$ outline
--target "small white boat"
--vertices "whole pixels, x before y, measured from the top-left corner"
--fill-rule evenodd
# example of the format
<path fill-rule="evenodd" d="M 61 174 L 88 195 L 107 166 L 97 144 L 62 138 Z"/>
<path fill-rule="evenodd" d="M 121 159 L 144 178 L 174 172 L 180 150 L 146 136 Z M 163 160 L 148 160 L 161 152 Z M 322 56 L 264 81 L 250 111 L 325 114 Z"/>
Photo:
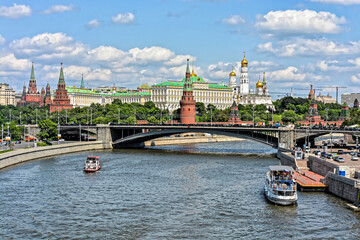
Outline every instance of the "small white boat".
<path fill-rule="evenodd" d="M 100 170 L 101 167 L 99 157 L 97 156 L 88 156 L 86 161 L 85 162 L 84 168 L 84 172 L 95 172 L 99 170 Z"/>
<path fill-rule="evenodd" d="M 264 192 L 267 198 L 272 202 L 276 204 L 283 205 L 289 205 L 296 204 L 298 198 L 297 194 L 296 183 L 294 177 L 294 168 L 287 166 L 269 166 L 270 170 L 266 175 L 265 180 Z"/>

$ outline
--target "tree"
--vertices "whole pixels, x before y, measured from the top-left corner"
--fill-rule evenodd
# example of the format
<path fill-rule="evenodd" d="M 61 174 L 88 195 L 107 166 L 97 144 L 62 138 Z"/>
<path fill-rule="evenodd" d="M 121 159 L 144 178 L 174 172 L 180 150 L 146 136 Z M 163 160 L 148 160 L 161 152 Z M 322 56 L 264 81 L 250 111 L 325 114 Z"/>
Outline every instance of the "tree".
<path fill-rule="evenodd" d="M 43 120 L 39 121 L 39 124 L 40 132 L 38 135 L 38 137 L 42 140 L 46 140 L 44 139 L 51 140 L 56 140 L 57 138 L 58 131 L 57 126 L 58 125 L 49 119 L 45 119 L 47 120 Z"/>
<path fill-rule="evenodd" d="M 288 123 L 288 122 L 293 123 L 294 123 L 298 120 L 298 116 L 297 115 L 294 111 L 290 110 L 287 111 L 282 114 L 282 121 Z"/>

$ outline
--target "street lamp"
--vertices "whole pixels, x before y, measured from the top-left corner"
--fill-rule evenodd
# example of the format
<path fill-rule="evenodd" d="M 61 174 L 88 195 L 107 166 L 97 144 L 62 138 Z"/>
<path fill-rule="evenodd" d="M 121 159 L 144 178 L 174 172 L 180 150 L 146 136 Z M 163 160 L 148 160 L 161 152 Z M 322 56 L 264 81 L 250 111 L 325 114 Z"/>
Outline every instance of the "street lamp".
<path fill-rule="evenodd" d="M 118 124 L 120 124 L 120 108 L 118 108 Z"/>
<path fill-rule="evenodd" d="M 325 110 L 326 112 L 326 124 L 327 126 L 328 116 L 328 110 L 330 109 L 326 108 Z"/>
<path fill-rule="evenodd" d="M 253 128 L 255 126 L 254 119 L 254 106 L 250 107 L 252 108 L 252 114 L 253 124 Z"/>

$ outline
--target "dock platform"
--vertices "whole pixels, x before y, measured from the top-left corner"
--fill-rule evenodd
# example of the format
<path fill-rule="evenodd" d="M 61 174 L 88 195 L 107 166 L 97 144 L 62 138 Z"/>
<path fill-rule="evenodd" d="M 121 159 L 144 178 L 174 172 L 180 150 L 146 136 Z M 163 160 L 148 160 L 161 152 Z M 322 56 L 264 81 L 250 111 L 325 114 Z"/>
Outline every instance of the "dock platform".
<path fill-rule="evenodd" d="M 320 175 L 310 171 L 300 171 L 302 172 L 295 171 L 294 176 L 298 186 L 298 190 L 303 191 L 310 191 L 317 192 L 326 191 L 327 186 L 323 183 L 323 181 L 324 177 Z"/>

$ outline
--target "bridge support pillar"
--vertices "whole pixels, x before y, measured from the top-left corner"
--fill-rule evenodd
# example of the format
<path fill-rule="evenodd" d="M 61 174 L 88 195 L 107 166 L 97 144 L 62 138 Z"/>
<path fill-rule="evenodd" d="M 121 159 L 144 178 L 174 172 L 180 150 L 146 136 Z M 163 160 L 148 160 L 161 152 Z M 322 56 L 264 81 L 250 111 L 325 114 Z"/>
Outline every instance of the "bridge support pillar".
<path fill-rule="evenodd" d="M 279 131 L 278 146 L 279 148 L 292 149 L 294 146 L 294 140 L 295 138 L 294 129 L 290 129 L 287 131 Z"/>
<path fill-rule="evenodd" d="M 97 129 L 97 140 L 102 141 L 103 141 L 103 145 L 105 149 L 109 149 L 113 148 L 112 143 L 112 138 L 111 131 L 109 126 L 105 125 L 106 126 L 99 126 Z"/>

